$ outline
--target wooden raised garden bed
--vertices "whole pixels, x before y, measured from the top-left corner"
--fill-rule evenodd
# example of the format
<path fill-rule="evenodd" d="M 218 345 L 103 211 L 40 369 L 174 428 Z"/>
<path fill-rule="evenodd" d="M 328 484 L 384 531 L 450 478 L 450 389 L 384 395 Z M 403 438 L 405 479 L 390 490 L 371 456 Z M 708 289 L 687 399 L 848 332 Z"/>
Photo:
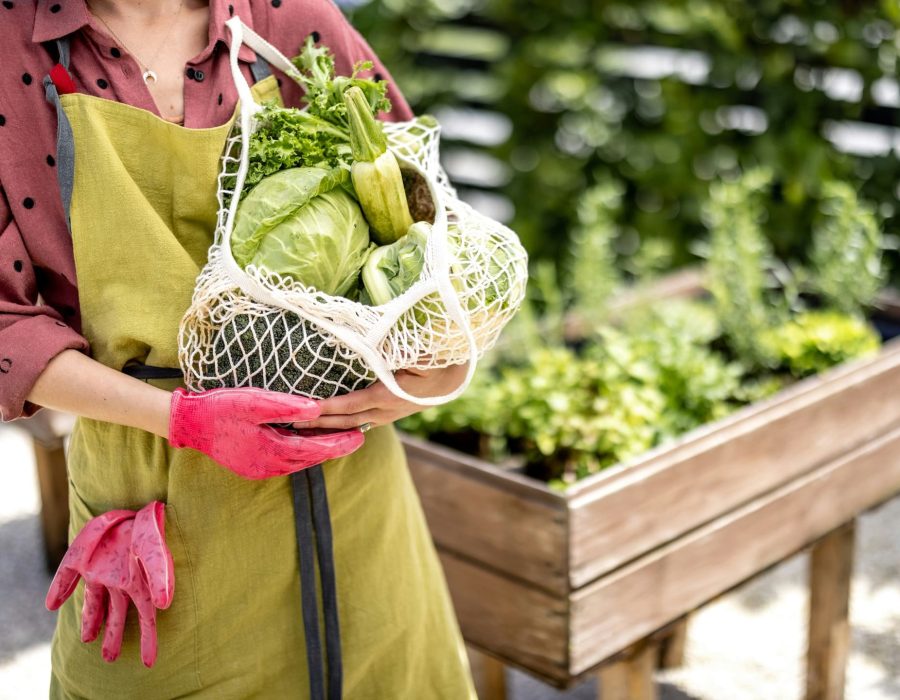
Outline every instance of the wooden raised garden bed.
<path fill-rule="evenodd" d="M 795 384 L 775 396 L 686 435 L 627 464 L 614 467 L 574 484 L 565 493 L 551 490 L 545 484 L 446 447 L 404 436 L 410 466 L 442 561 L 465 638 L 470 645 L 559 687 L 571 686 L 617 657 L 716 597 L 831 533 L 815 553 L 813 567 L 823 571 L 848 568 L 845 576 L 814 576 L 808 697 L 832 698 L 842 678 L 847 634 L 831 635 L 832 622 L 845 625 L 846 605 L 842 605 L 852 550 L 852 526 L 846 526 L 860 513 L 900 493 L 900 341 L 888 341 L 877 358 L 849 363 Z M 886 302 L 881 313 L 900 320 L 900 306 Z M 637 691 L 625 691 L 621 697 L 645 697 Z"/>

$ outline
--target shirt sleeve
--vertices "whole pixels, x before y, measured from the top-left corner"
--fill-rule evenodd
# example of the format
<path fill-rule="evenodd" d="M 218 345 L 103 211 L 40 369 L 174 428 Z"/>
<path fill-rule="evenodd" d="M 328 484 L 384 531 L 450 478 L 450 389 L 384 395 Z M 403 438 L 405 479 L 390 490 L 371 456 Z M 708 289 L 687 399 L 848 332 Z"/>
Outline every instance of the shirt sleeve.
<path fill-rule="evenodd" d="M 53 358 L 65 349 L 75 349 L 87 353 L 89 345 L 86 339 L 66 324 L 59 313 L 40 299 L 36 271 L 11 211 L 4 191 L 0 185 L 0 421 L 9 421 L 34 414 L 40 407 L 26 400 L 36 380 Z"/>

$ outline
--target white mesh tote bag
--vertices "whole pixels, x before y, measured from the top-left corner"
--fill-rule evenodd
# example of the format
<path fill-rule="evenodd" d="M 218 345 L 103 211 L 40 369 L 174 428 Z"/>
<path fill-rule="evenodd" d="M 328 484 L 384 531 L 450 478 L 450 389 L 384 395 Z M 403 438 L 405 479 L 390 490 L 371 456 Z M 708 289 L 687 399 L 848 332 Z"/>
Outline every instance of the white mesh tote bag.
<path fill-rule="evenodd" d="M 494 343 L 523 300 L 527 278 L 527 256 L 516 235 L 503 225 L 480 214 L 457 198 L 440 166 L 438 156 L 439 126 L 420 120 L 384 125 L 389 147 L 403 168 L 415 171 L 423 178 L 434 209 L 418 281 L 387 303 L 374 306 L 322 292 L 253 264 L 241 268 L 233 257 L 231 239 L 248 169 L 249 142 L 263 107 L 256 103 L 238 66 L 237 55 L 243 41 L 287 76 L 297 76 L 297 68 L 284 56 L 235 17 L 226 22 L 231 32 L 230 63 L 240 102 L 239 115 L 226 142 L 219 179 L 217 227 L 207 262 L 198 278 L 192 302 L 180 325 L 179 357 L 188 388 L 198 391 L 221 387 L 250 386 L 320 398 L 365 387 L 377 379 L 397 396 L 421 405 L 436 405 L 456 398 L 469 384 L 478 360 Z M 405 368 L 435 368 L 468 362 L 468 371 L 462 384 L 444 396 L 412 397 L 397 384 L 393 372 Z"/>

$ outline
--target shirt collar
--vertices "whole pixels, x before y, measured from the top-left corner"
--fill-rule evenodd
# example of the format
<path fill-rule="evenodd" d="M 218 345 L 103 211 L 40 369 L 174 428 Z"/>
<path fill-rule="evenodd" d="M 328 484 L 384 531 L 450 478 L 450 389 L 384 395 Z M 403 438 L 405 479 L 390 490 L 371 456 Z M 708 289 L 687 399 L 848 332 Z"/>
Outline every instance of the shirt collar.
<path fill-rule="evenodd" d="M 91 15 L 85 0 L 37 0 L 37 6 L 32 41 L 38 43 L 52 41 L 74 33 L 86 27 L 94 28 L 93 39 L 114 46 L 107 37 L 107 30 Z M 230 33 L 225 26 L 225 21 L 233 15 L 238 15 L 249 28 L 253 28 L 250 0 L 210 0 L 209 42 L 194 62 L 199 63 L 208 57 L 217 43 L 221 42 L 226 46 L 230 46 Z M 250 64 L 256 60 L 256 55 L 250 47 L 244 44 L 239 51 L 239 59 Z"/>

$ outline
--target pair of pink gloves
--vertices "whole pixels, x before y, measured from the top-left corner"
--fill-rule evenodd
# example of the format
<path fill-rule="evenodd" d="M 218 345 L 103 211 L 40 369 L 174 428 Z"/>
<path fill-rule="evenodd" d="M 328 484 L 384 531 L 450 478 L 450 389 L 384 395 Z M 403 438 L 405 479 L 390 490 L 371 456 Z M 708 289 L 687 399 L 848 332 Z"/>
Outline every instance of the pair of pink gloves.
<path fill-rule="evenodd" d="M 87 643 L 96 639 L 105 618 L 106 626 L 101 656 L 110 663 L 119 656 L 129 600 L 137 607 L 141 632 L 141 659 L 150 668 L 157 657 L 156 610 L 170 607 L 174 593 L 173 561 L 165 542 L 164 503 L 152 502 L 139 511 L 113 510 L 90 520 L 72 542 L 55 575 L 45 601 L 49 610 L 57 610 L 73 592 L 80 577 L 85 579 L 85 596 L 82 614 L 82 640 Z M 172 395 L 169 440 L 173 446 L 194 448 L 243 478 L 258 479 L 286 475 L 351 453 L 361 446 L 365 437 L 360 429 L 303 435 L 269 425 L 313 420 L 321 413 L 318 404 L 311 399 L 251 388 L 213 390 L 193 395 L 180 388 Z"/>

